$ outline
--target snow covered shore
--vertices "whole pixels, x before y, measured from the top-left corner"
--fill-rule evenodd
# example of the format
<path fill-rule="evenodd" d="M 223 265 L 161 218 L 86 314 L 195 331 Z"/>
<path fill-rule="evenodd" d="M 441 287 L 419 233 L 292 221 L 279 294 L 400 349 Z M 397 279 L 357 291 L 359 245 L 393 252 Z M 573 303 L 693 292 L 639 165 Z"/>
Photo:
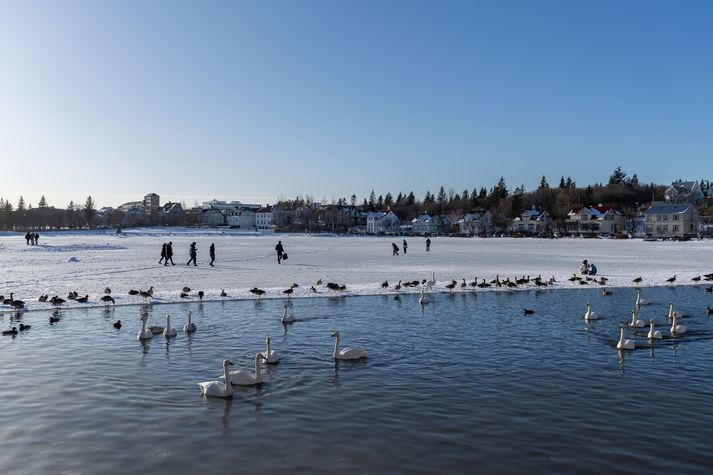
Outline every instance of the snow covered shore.
<path fill-rule="evenodd" d="M 398 281 L 430 279 L 433 271 L 436 276 L 435 291 L 448 291 L 445 286 L 453 280 L 470 282 L 477 277 L 479 281 L 541 275 L 544 280 L 555 278 L 554 288 L 592 288 L 566 280 L 578 271 L 583 258 L 597 265 L 599 275 L 608 278 L 608 287 L 673 285 L 665 281 L 676 274 L 676 284 L 694 284 L 692 277 L 713 272 L 713 241 L 665 242 L 645 242 L 641 240 L 472 238 L 432 238 L 431 252 L 425 252 L 425 238 L 407 237 L 409 252 L 392 257 L 391 242 L 402 248 L 402 237 L 353 237 L 298 235 L 262 235 L 176 228 L 165 229 L 147 228 L 116 233 L 82 232 L 42 233 L 37 246 L 27 246 L 22 233 L 0 234 L 0 295 L 25 301 L 28 310 L 52 308 L 51 304 L 36 301 L 41 294 L 57 295 L 65 299 L 70 291 L 77 291 L 80 296 L 88 295 L 88 304 L 68 300 L 62 307 L 75 307 L 105 305 L 99 299 L 109 286 L 117 305 L 150 303 L 157 304 L 198 299 L 196 292 L 201 289 L 205 293 L 204 300 L 219 300 L 223 288 L 230 299 L 258 298 L 248 291 L 255 286 L 267 292 L 262 298 L 285 298 L 283 291 L 296 282 L 292 297 L 322 297 L 335 295 L 331 290 L 315 285 L 318 280 L 346 285 L 345 295 L 368 295 L 385 293 L 380 284 L 389 281 L 389 293 Z M 175 267 L 158 264 L 162 243 L 173 241 Z M 198 267 L 186 266 L 191 241 L 198 242 Z M 274 248 L 278 240 L 282 241 L 290 258 L 278 266 Z M 146 300 L 138 295 L 128 296 L 129 289 L 148 290 L 152 285 L 154 289 L 153 298 Z M 208 247 L 213 242 L 216 247 L 216 267 L 209 267 Z M 187 299 L 180 296 L 184 286 L 192 289 Z M 9 305 L 0 305 L 0 311 L 13 311 Z M 631 279 L 642 276 L 642 282 L 636 285 Z M 308 291 L 314 284 L 318 293 Z M 534 284 L 528 284 L 523 288 L 534 288 Z M 506 288 L 490 288 L 501 292 Z"/>

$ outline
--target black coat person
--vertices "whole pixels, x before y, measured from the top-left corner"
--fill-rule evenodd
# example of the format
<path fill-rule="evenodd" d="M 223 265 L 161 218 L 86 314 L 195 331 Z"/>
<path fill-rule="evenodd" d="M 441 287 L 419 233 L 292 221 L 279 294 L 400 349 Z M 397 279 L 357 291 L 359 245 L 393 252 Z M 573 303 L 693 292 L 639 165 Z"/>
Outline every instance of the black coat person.
<path fill-rule="evenodd" d="M 196 260 L 197 254 L 196 246 L 196 242 L 192 242 L 189 249 L 189 254 L 190 258 L 186 265 L 190 265 L 192 261 L 194 266 L 197 266 Z"/>
<path fill-rule="evenodd" d="M 402 244 L 404 255 L 407 254 L 407 249 L 408 245 L 406 240 L 404 239 Z"/>
<path fill-rule="evenodd" d="M 38 233 L 34 233 L 34 238 L 35 244 L 38 244 L 39 236 L 39 234 Z"/>
<path fill-rule="evenodd" d="M 214 243 L 211 243 L 210 247 L 209 248 L 209 255 L 211 260 L 210 262 L 210 266 L 214 266 L 215 256 L 215 248 Z"/>
<path fill-rule="evenodd" d="M 159 263 L 160 265 L 166 259 L 167 245 L 166 243 L 163 243 L 162 246 L 160 258 Z"/>
<path fill-rule="evenodd" d="M 173 253 L 172 246 L 172 242 L 169 242 L 166 246 L 165 264 L 163 265 L 167 266 L 169 261 L 170 261 L 172 265 L 175 265 L 172 258 Z"/>
<path fill-rule="evenodd" d="M 30 244 L 30 236 L 31 236 L 29 232 L 27 232 L 25 236 L 27 246 L 28 245 Z"/>
<path fill-rule="evenodd" d="M 392 255 L 397 256 L 398 256 L 399 250 L 399 248 L 396 243 L 392 243 Z"/>
<path fill-rule="evenodd" d="M 427 238 L 426 243 L 426 252 L 429 252 L 430 250 L 431 241 L 430 238 Z"/>
<path fill-rule="evenodd" d="M 275 249 L 277 253 L 278 264 L 280 264 L 283 256 L 284 250 L 283 246 L 280 240 L 278 243 L 275 248 Z"/>

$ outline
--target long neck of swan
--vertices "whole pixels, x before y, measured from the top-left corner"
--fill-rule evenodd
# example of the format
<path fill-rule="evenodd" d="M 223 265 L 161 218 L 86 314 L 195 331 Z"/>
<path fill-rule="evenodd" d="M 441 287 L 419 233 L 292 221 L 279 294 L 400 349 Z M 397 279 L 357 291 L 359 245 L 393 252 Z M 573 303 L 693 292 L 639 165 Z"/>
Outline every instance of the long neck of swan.
<path fill-rule="evenodd" d="M 255 361 L 255 373 L 256 379 L 260 380 L 260 358 L 256 356 Z"/>
<path fill-rule="evenodd" d="M 623 344 L 624 340 L 624 327 L 621 327 L 620 332 L 620 343 Z"/>
<path fill-rule="evenodd" d="M 335 339 L 335 344 L 333 356 L 336 358 L 337 355 L 339 350 L 339 341 L 340 337 L 338 334 Z"/>
<path fill-rule="evenodd" d="M 142 318 L 142 333 L 145 333 L 146 331 L 146 319 L 144 318 Z"/>
<path fill-rule="evenodd" d="M 190 326 L 192 322 L 191 319 L 191 313 L 189 310 L 188 319 L 188 325 Z"/>
<path fill-rule="evenodd" d="M 225 390 L 227 394 L 232 394 L 232 386 L 230 382 L 230 378 L 229 367 L 226 363 L 226 365 L 224 365 L 224 374 Z"/>
<path fill-rule="evenodd" d="M 169 329 L 170 327 L 170 315 L 167 315 L 166 324 L 166 328 Z"/>
<path fill-rule="evenodd" d="M 267 356 L 269 357 L 270 356 L 271 348 L 270 340 L 268 338 L 266 341 Z"/>

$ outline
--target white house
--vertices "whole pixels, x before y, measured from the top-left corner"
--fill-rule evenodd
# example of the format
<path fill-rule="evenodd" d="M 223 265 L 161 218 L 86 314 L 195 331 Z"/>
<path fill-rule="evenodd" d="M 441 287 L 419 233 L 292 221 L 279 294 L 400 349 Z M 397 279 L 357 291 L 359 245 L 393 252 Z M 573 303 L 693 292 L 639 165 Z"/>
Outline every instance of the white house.
<path fill-rule="evenodd" d="M 657 238 L 667 238 L 693 236 L 699 235 L 699 216 L 697 211 L 693 205 L 689 203 L 678 204 L 674 203 L 665 203 L 655 202 L 646 210 L 642 212 L 645 218 L 646 235 Z"/>
<path fill-rule="evenodd" d="M 538 236 L 545 235 L 551 231 L 552 221 L 549 213 L 545 210 L 541 209 L 536 209 L 533 205 L 532 209 L 523 211 L 519 216 L 515 217 L 511 223 L 510 228 L 512 232 Z"/>
<path fill-rule="evenodd" d="M 599 235 L 606 235 L 618 233 L 626 230 L 625 219 L 621 212 L 610 206 L 597 205 L 599 206 L 579 207 L 571 209 L 565 222 L 568 232 L 574 232 L 586 237 L 591 237 Z"/>
<path fill-rule="evenodd" d="M 222 226 L 226 224 L 225 214 L 221 210 L 215 209 L 208 209 L 202 213 L 202 222 L 204 225 L 215 226 Z"/>
<path fill-rule="evenodd" d="M 457 221 L 459 228 L 459 233 L 462 235 L 485 235 L 493 232 L 492 214 L 488 211 L 483 212 L 481 211 L 470 211 Z"/>
<path fill-rule="evenodd" d="M 416 235 L 439 234 L 447 233 L 450 231 L 451 221 L 447 218 L 436 215 L 432 216 L 425 213 L 412 220 L 412 232 Z"/>
<path fill-rule="evenodd" d="M 705 198 L 700 185 L 697 180 L 689 181 L 683 181 L 679 180 L 666 189 L 665 194 L 665 199 L 667 203 L 671 203 L 682 204 L 689 203 L 697 206 L 702 204 Z"/>
<path fill-rule="evenodd" d="M 242 230 L 256 230 L 256 213 L 254 210 L 246 208 L 233 209 L 235 210 L 228 211 L 227 222 L 231 228 L 239 228 Z"/>
<path fill-rule="evenodd" d="M 370 234 L 397 233 L 400 231 L 400 220 L 396 214 L 393 211 L 389 210 L 385 212 L 383 211 L 370 212 L 367 216 L 367 233 Z"/>
<path fill-rule="evenodd" d="M 255 226 L 258 231 L 274 231 L 275 227 L 273 223 L 273 207 L 268 205 L 268 206 L 258 209 L 255 213 Z"/>

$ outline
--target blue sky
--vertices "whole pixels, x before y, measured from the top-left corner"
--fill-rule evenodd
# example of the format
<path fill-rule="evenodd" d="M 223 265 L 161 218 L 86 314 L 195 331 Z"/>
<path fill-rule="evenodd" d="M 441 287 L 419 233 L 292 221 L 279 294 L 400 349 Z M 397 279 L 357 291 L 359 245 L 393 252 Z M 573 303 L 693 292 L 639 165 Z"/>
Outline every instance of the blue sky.
<path fill-rule="evenodd" d="M 99 206 L 116 205 L 156 191 L 164 201 L 227 199 L 266 203 L 300 194 L 327 201 L 355 193 L 361 201 L 372 189 L 378 194 L 414 191 L 421 199 L 427 190 L 489 188 L 503 175 L 511 189 L 521 184 L 528 190 L 536 188 L 543 174 L 555 185 L 563 174 L 581 184 L 605 181 L 617 165 L 644 182 L 667 183 L 678 178 L 710 178 L 713 132 L 713 2 L 703 1 L 306 1 L 0 1 L 0 160 L 3 169 L 0 196 L 15 202 L 20 195 L 35 205 L 43 193 L 51 205 L 63 207 L 92 195 Z"/>

